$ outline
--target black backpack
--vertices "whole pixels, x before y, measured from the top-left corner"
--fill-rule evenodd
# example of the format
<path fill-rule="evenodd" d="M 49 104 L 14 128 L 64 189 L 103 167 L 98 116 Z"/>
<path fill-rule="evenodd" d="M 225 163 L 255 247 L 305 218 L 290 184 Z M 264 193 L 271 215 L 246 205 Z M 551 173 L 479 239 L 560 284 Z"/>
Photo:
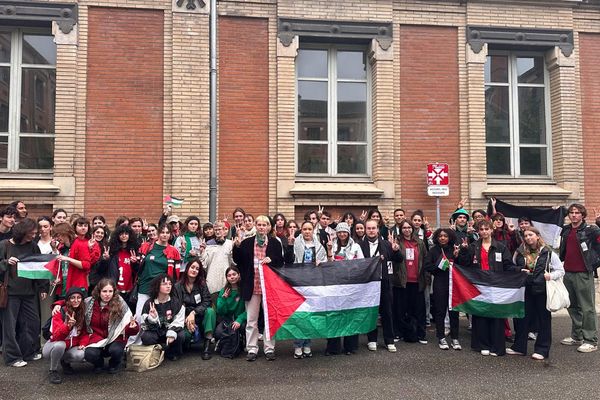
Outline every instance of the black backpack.
<path fill-rule="evenodd" d="M 219 343 L 220 355 L 223 357 L 232 359 L 238 356 L 242 351 L 245 346 L 245 342 L 243 332 L 244 330 L 242 326 L 236 330 L 231 329 L 231 321 L 222 321 L 218 329 L 219 333 Z"/>
<path fill-rule="evenodd" d="M 51 336 L 51 327 L 53 315 L 52 317 L 51 315 L 41 328 L 42 336 L 45 340 L 50 340 Z M 65 313 L 62 307 L 61 310 L 61 316 L 64 321 Z"/>

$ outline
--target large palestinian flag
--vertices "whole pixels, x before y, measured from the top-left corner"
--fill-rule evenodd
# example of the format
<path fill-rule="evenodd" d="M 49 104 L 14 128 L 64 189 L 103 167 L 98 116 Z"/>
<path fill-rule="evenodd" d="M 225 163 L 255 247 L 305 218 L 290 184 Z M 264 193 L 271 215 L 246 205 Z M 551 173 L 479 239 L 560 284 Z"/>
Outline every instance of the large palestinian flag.
<path fill-rule="evenodd" d="M 52 254 L 36 254 L 21 258 L 17 264 L 17 273 L 18 277 L 30 279 L 54 279 L 57 273 L 58 265 L 57 256 Z"/>
<path fill-rule="evenodd" d="M 480 269 L 462 267 L 455 264 L 451 270 L 450 279 L 449 303 L 452 310 L 459 311 L 478 316 L 494 318 L 523 318 L 525 313 L 524 304 L 525 282 L 527 278 L 527 274 L 523 272 L 499 272 L 485 271 Z"/>
<path fill-rule="evenodd" d="M 267 339 L 300 339 L 340 337 L 369 332 L 375 329 L 380 298 L 381 280 L 381 269 L 379 257 L 365 259 L 322 263 L 318 267 L 313 264 L 295 264 L 277 268 L 271 268 L 265 264 L 259 267 L 263 297 L 263 304 L 265 323 L 264 333 Z"/>
<path fill-rule="evenodd" d="M 550 208 L 541 208 L 513 205 L 496 199 L 496 211 L 503 214 L 507 218 L 507 223 L 511 222 L 517 227 L 519 218 L 524 216 L 529 218 L 537 229 L 539 229 L 542 239 L 549 245 L 556 248 L 559 247 L 560 239 L 560 235 L 566 214 L 566 207 Z M 488 204 L 488 213 L 491 214 L 492 210 L 491 200 Z"/>

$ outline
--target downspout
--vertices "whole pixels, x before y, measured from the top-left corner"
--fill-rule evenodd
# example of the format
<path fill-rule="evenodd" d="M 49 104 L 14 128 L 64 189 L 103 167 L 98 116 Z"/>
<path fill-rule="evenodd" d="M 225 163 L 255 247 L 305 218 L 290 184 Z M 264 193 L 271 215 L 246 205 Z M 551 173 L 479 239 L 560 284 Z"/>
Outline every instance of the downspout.
<path fill-rule="evenodd" d="M 210 0 L 210 13 L 209 17 L 210 33 L 209 42 L 210 40 L 210 137 L 209 141 L 210 145 L 209 156 L 209 221 L 216 221 L 217 212 L 217 4 L 217 0 Z"/>

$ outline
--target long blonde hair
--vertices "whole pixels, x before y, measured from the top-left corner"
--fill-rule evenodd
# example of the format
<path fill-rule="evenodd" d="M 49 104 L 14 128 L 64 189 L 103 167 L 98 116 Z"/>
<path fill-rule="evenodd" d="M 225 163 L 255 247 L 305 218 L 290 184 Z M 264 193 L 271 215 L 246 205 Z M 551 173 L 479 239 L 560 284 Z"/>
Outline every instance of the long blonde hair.
<path fill-rule="evenodd" d="M 523 234 L 528 231 L 535 233 L 538 237 L 537 244 L 535 250 L 532 250 L 530 246 L 527 243 L 523 242 L 523 253 L 526 261 L 526 265 L 530 265 L 530 264 L 534 263 L 537 257 L 543 248 L 546 247 L 546 244 L 542 238 L 539 230 L 533 226 L 529 226 L 523 229 Z"/>

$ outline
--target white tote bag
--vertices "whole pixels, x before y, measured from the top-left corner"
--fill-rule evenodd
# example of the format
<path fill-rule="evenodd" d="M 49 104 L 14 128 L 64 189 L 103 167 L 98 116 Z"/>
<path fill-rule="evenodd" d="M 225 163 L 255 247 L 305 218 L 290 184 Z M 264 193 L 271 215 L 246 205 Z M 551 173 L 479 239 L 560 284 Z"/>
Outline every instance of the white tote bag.
<path fill-rule="evenodd" d="M 564 308 L 568 308 L 570 304 L 569 294 L 563 282 L 563 278 L 562 277 L 558 279 L 546 281 L 546 293 L 547 297 L 546 306 L 547 310 L 551 312 L 555 312 L 560 310 Z M 546 272 L 550 273 L 550 264 L 551 254 L 549 254 L 546 267 Z"/>

